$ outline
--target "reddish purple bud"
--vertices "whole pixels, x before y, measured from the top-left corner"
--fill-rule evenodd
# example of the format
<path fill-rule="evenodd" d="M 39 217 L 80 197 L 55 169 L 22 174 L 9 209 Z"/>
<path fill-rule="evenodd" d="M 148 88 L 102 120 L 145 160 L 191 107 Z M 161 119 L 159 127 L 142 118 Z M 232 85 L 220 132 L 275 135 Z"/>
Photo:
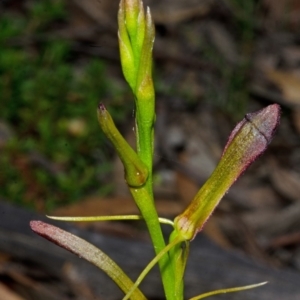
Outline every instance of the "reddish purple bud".
<path fill-rule="evenodd" d="M 276 130 L 279 124 L 280 118 L 280 106 L 277 104 L 273 104 L 259 111 L 252 113 L 248 113 L 241 122 L 239 122 L 231 133 L 229 137 L 226 145 L 223 152 L 222 157 L 224 156 L 228 148 L 232 143 L 233 141 L 241 131 L 243 128 L 243 138 L 239 137 L 239 143 L 243 147 L 247 148 L 246 155 L 242 157 L 245 164 L 244 169 L 250 164 L 259 156 L 265 151 L 268 145 L 271 141 Z M 252 143 L 248 140 L 248 144 L 246 139 L 252 139 L 254 141 Z"/>
<path fill-rule="evenodd" d="M 273 104 L 257 112 L 247 114 L 243 120 L 236 126 L 229 137 L 220 161 L 218 165 L 210 177 L 199 191 L 191 203 L 185 211 L 175 219 L 175 227 L 178 233 L 186 240 L 193 239 L 197 232 L 201 230 L 203 226 L 221 199 L 230 187 L 241 174 L 245 171 L 247 167 L 265 151 L 273 136 L 275 131 L 278 126 L 280 117 L 280 105 Z"/>

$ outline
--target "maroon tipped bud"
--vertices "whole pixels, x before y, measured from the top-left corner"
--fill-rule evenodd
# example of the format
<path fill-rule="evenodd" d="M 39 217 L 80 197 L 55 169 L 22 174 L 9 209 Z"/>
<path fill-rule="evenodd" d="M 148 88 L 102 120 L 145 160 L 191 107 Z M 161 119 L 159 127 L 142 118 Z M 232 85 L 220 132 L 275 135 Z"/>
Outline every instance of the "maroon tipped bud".
<path fill-rule="evenodd" d="M 203 226 L 223 196 L 230 187 L 252 162 L 256 160 L 266 149 L 272 138 L 278 126 L 280 117 L 280 108 L 278 104 L 273 104 L 257 112 L 247 114 L 243 120 L 236 126 L 230 135 L 223 152 L 222 157 L 218 165 L 210 177 L 202 187 L 186 210 L 181 215 L 177 216 L 174 223 L 176 229 L 181 235 L 186 240 L 194 238 L 197 232 L 201 230 Z"/>

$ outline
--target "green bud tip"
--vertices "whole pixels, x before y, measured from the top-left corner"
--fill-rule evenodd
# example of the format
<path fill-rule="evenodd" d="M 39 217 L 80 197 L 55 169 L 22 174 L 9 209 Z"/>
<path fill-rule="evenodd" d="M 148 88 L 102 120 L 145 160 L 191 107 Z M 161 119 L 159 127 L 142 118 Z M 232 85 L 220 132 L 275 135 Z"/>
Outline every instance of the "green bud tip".
<path fill-rule="evenodd" d="M 148 170 L 146 166 L 138 156 L 136 152 L 131 147 L 120 133 L 116 127 L 111 116 L 102 103 L 101 102 L 98 106 L 97 114 L 99 123 L 102 130 L 106 136 L 113 144 L 124 166 L 125 175 L 125 179 L 127 183 L 130 187 L 139 187 L 145 184 L 148 177 Z"/>

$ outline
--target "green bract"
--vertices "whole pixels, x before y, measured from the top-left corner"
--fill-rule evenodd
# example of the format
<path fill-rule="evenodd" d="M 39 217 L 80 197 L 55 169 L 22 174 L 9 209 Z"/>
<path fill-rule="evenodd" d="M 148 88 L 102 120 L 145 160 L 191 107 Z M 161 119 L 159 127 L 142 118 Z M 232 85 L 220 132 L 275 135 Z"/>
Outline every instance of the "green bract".
<path fill-rule="evenodd" d="M 125 174 L 125 179 L 127 183 L 130 187 L 135 188 L 139 187 L 145 184 L 148 176 L 148 172 L 147 168 L 137 155 L 136 153 L 126 141 L 117 129 L 109 113 L 105 108 L 103 104 L 100 104 L 97 111 L 98 119 L 101 128 L 105 135 L 111 141 L 115 148 L 124 166 Z"/>

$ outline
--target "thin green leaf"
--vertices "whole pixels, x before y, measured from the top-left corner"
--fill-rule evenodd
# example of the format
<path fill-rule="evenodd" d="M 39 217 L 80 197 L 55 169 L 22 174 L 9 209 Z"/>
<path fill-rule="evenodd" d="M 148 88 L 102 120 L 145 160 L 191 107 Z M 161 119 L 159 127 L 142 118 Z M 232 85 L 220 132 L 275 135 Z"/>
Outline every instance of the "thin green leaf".
<path fill-rule="evenodd" d="M 47 215 L 48 218 L 55 220 L 65 221 L 80 222 L 84 222 L 105 221 L 118 221 L 123 220 L 121 221 L 132 220 L 144 220 L 143 216 L 137 215 L 126 215 L 106 216 L 73 216 L 75 217 L 67 216 L 49 216 Z M 173 227 L 174 225 L 173 221 L 172 221 L 168 219 L 159 217 L 158 219 L 161 224 L 164 224 L 169 225 Z"/>
<path fill-rule="evenodd" d="M 237 292 L 249 289 L 251 289 L 265 285 L 268 282 L 263 282 L 261 283 L 256 284 L 240 287 L 236 287 L 224 289 L 222 289 L 214 291 L 199 295 L 189 299 L 190 300 L 198 300 L 210 297 L 215 295 L 222 294 Z"/>

